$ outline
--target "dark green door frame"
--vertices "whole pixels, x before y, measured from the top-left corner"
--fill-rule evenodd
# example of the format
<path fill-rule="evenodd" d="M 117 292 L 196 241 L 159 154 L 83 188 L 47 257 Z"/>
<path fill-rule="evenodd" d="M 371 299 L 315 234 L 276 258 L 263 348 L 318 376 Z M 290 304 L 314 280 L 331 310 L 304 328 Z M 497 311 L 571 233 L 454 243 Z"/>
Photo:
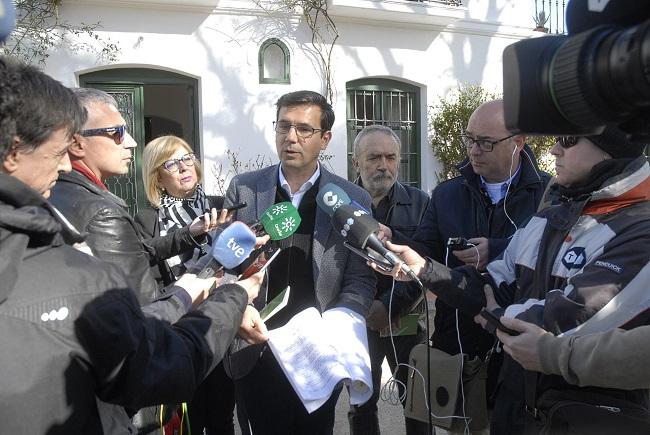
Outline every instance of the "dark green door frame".
<path fill-rule="evenodd" d="M 103 90 L 116 97 L 120 111 L 125 119 L 130 133 L 136 141 L 138 145 L 134 153 L 134 160 L 128 175 L 119 177 L 115 177 L 107 182 L 109 189 L 128 203 L 130 214 L 135 214 L 140 207 L 144 207 L 147 201 L 142 180 L 141 163 L 142 152 L 145 144 L 144 113 L 144 85 L 181 85 L 186 86 L 190 95 L 190 107 L 187 108 L 193 122 L 191 143 L 199 159 L 201 154 L 198 113 L 198 102 L 196 96 L 198 92 L 198 79 L 167 71 L 141 68 L 119 68 L 92 72 L 79 75 L 79 83 L 81 87 L 90 87 Z"/>

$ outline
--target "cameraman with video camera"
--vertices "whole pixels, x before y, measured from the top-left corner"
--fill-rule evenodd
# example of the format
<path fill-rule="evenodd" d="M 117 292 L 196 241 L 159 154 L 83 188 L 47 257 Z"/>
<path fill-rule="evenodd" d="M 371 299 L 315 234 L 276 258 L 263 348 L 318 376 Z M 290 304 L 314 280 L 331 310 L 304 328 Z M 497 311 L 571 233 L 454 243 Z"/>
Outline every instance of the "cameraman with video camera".
<path fill-rule="evenodd" d="M 466 267 L 451 270 L 432 260 L 424 260 L 408 247 L 391 246 L 429 289 L 434 290 L 440 299 L 473 315 L 484 305 L 497 314 L 521 319 L 544 327 L 554 334 L 585 335 L 621 327 L 628 329 L 650 324 L 647 284 L 650 274 L 650 166 L 642 154 L 648 137 L 648 107 L 650 103 L 650 4 L 630 1 L 573 1 L 567 9 L 568 27 L 578 35 L 540 38 L 515 43 L 504 51 L 504 94 L 506 126 L 514 133 L 561 134 L 552 152 L 556 159 L 558 182 L 553 191 L 560 203 L 541 212 L 515 234 L 502 257 L 489 263 L 486 276 Z M 509 357 L 503 367 L 490 433 L 612 434 L 649 434 L 648 389 L 632 390 L 574 386 L 559 377 L 527 372 Z M 598 26 L 610 22 L 624 26 L 636 25 L 642 20 L 647 20 L 635 27 Z"/>

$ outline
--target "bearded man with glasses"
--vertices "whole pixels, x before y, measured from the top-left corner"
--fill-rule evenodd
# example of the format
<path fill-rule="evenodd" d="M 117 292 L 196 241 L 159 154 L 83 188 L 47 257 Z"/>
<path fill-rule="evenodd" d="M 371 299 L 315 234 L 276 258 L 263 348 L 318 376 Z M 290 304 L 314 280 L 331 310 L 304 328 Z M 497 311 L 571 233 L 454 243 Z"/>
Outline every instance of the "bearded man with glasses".
<path fill-rule="evenodd" d="M 517 229 L 535 212 L 551 176 L 539 170 L 533 152 L 525 143 L 526 137 L 522 135 L 513 135 L 505 127 L 503 103 L 500 99 L 483 103 L 472 113 L 466 129 L 459 137 L 466 148 L 467 158 L 457 166 L 461 176 L 440 183 L 432 193 L 428 208 L 413 239 L 413 246 L 419 253 L 451 267 L 466 266 L 483 270 L 486 264 L 500 255 Z M 494 342 L 494 337 L 475 324 L 472 316 L 459 312 L 438 298 L 436 302 L 435 327 L 432 337 L 433 346 L 451 355 L 462 353 L 470 360 L 478 358 L 484 361 Z M 488 367 L 487 397 L 491 396 L 495 388 L 501 359 L 500 354 L 493 352 Z M 451 237 L 464 237 L 472 246 L 464 250 L 446 246 Z M 475 423 L 470 422 L 471 433 L 481 433 L 482 427 L 476 427 Z M 466 404 L 466 411 L 471 415 L 470 405 Z"/>

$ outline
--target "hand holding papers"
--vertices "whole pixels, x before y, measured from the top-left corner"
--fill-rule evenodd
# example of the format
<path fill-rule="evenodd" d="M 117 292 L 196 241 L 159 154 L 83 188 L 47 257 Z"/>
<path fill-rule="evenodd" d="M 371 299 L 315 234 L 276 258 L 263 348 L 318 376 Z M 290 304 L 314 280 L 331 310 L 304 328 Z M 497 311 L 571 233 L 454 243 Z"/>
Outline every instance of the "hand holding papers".
<path fill-rule="evenodd" d="M 321 315 L 316 308 L 311 307 L 295 315 L 287 324 L 282 327 L 269 331 L 269 346 L 288 379 L 309 413 L 315 411 L 328 400 L 337 384 L 341 381 L 350 386 L 350 401 L 353 406 L 364 403 L 372 396 L 372 382 L 365 321 L 360 315 L 346 308 L 336 308 L 326 311 Z"/>

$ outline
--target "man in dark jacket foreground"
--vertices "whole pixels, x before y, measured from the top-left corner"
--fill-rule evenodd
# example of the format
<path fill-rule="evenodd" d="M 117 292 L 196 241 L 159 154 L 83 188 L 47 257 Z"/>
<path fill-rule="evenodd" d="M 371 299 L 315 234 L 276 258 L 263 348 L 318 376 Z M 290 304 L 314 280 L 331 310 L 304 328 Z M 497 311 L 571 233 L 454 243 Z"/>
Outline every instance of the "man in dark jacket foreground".
<path fill-rule="evenodd" d="M 220 360 L 239 327 L 245 306 L 259 293 L 259 277 L 220 287 L 191 312 L 192 300 L 200 300 L 214 280 L 200 280 L 190 275 L 177 282 L 177 287 L 156 303 L 167 321 L 144 315 L 132 290 L 127 285 L 119 270 L 68 245 L 82 240 L 79 234 L 46 199 L 60 172 L 69 172 L 71 168 L 68 151 L 73 136 L 85 122 L 86 114 L 71 91 L 33 67 L 19 65 L 8 58 L 0 58 L 0 256 L 0 344 L 2 350 L 0 384 L 0 419 L 3 433 L 56 434 L 126 434 L 135 431 L 122 407 L 138 408 L 156 403 L 182 401 L 191 398 L 195 387 Z"/>

